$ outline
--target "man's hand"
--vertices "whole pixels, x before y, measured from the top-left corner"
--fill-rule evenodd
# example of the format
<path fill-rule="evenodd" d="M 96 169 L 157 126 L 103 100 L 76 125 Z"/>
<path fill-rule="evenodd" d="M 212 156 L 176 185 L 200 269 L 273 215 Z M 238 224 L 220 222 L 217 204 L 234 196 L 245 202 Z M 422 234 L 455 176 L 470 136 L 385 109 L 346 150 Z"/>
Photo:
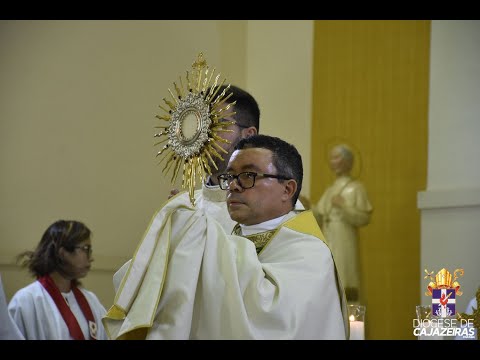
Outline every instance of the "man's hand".
<path fill-rule="evenodd" d="M 173 197 L 174 196 L 179 193 L 179 190 L 174 188 L 174 189 L 171 190 L 169 195 L 168 198 L 169 199 Z"/>

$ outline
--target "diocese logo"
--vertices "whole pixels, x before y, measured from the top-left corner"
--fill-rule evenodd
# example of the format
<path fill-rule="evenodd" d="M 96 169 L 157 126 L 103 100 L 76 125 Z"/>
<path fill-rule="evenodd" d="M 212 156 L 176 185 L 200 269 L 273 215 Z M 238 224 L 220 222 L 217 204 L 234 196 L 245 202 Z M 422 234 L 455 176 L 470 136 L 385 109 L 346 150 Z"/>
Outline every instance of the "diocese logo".
<path fill-rule="evenodd" d="M 460 285 L 456 280 L 465 274 L 463 269 L 456 269 L 453 273 L 453 279 L 451 274 L 447 269 L 443 268 L 436 274 L 425 269 L 426 275 L 424 279 L 430 278 L 425 295 L 432 297 L 431 306 L 418 305 L 416 309 L 417 314 L 417 318 L 413 320 L 413 335 L 420 339 L 428 337 L 432 339 L 444 339 L 445 336 L 467 339 L 471 339 L 475 338 L 475 321 L 477 315 L 468 315 L 463 313 L 457 312 L 455 308 L 456 296 L 461 296 Z M 478 293 L 480 301 L 480 288 Z"/>
<path fill-rule="evenodd" d="M 433 277 L 434 272 L 429 272 L 425 269 L 427 275 L 423 278 L 431 278 L 424 295 L 432 296 L 432 302 L 431 315 L 437 317 L 445 318 L 455 316 L 456 313 L 455 309 L 456 295 L 461 296 L 460 285 L 456 280 L 465 274 L 463 269 L 457 269 L 454 271 L 453 280 L 452 279 L 452 275 L 447 269 L 443 268 Z"/>
<path fill-rule="evenodd" d="M 449 317 L 455 315 L 455 289 L 432 289 L 432 315 L 439 317 Z"/>

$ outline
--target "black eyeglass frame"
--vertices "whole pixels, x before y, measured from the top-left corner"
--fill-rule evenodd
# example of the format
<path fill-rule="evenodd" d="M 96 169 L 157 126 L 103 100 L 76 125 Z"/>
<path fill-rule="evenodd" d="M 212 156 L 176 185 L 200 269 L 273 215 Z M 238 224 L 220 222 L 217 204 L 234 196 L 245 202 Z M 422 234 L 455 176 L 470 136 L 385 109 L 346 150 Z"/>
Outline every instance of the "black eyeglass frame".
<path fill-rule="evenodd" d="M 229 190 L 229 184 L 234 180 L 236 180 L 239 186 L 244 190 L 249 189 L 254 187 L 257 176 L 265 178 L 275 178 L 281 180 L 290 180 L 291 178 L 281 175 L 277 175 L 262 173 L 252 172 L 246 171 L 248 172 L 242 172 L 236 175 L 230 174 L 221 174 L 216 177 L 218 181 L 220 189 L 225 190 Z M 253 181 L 252 186 L 246 187 L 242 185 L 240 178 L 244 174 L 248 174 L 248 176 L 253 176 Z M 227 188 L 222 188 L 222 183 L 228 181 Z"/>

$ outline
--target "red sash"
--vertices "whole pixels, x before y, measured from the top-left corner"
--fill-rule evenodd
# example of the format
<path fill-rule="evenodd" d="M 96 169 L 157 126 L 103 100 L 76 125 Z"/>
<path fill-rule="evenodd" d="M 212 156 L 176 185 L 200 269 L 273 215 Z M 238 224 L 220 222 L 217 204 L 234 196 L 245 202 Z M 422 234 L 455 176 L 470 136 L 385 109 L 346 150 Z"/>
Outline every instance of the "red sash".
<path fill-rule="evenodd" d="M 63 296 L 51 277 L 48 275 L 45 276 L 39 277 L 38 280 L 51 296 L 62 316 L 66 324 L 73 339 L 78 340 L 86 340 L 76 318 L 75 317 Z M 89 326 L 90 340 L 96 340 L 97 330 L 97 326 L 91 309 L 83 293 L 82 293 L 72 281 L 72 290 L 77 301 L 87 321 Z"/>

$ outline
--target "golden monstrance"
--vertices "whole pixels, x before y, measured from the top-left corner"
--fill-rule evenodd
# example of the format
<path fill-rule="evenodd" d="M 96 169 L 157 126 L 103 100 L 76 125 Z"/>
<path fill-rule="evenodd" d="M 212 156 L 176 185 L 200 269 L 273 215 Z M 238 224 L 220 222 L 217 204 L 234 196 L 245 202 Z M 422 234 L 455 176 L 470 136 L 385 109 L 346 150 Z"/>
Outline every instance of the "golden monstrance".
<path fill-rule="evenodd" d="M 171 182 L 174 183 L 182 168 L 182 188 L 188 190 L 191 203 L 195 206 L 194 193 L 197 179 L 204 181 L 207 175 L 212 175 L 211 166 L 217 168 L 214 158 L 223 159 L 221 153 L 228 154 L 218 143 L 231 143 L 219 135 L 225 132 L 232 132 L 226 128 L 236 122 L 232 121 L 220 121 L 224 118 L 236 114 L 230 109 L 236 104 L 227 102 L 233 93 L 226 94 L 230 87 L 230 83 L 221 93 L 218 93 L 221 86 L 225 83 L 225 79 L 219 83 L 220 74 L 214 76 L 215 67 L 211 72 L 201 52 L 192 66 L 192 70 L 186 72 L 185 81 L 180 75 L 178 84 L 173 82 L 175 93 L 168 89 L 171 99 L 163 98 L 164 105 L 158 105 L 165 113 L 156 116 L 163 124 L 154 127 L 162 130 L 153 136 L 160 139 L 154 146 L 164 144 L 156 156 L 161 158 L 158 164 L 164 162 L 163 173 L 167 174 L 172 169 L 172 175 Z"/>

